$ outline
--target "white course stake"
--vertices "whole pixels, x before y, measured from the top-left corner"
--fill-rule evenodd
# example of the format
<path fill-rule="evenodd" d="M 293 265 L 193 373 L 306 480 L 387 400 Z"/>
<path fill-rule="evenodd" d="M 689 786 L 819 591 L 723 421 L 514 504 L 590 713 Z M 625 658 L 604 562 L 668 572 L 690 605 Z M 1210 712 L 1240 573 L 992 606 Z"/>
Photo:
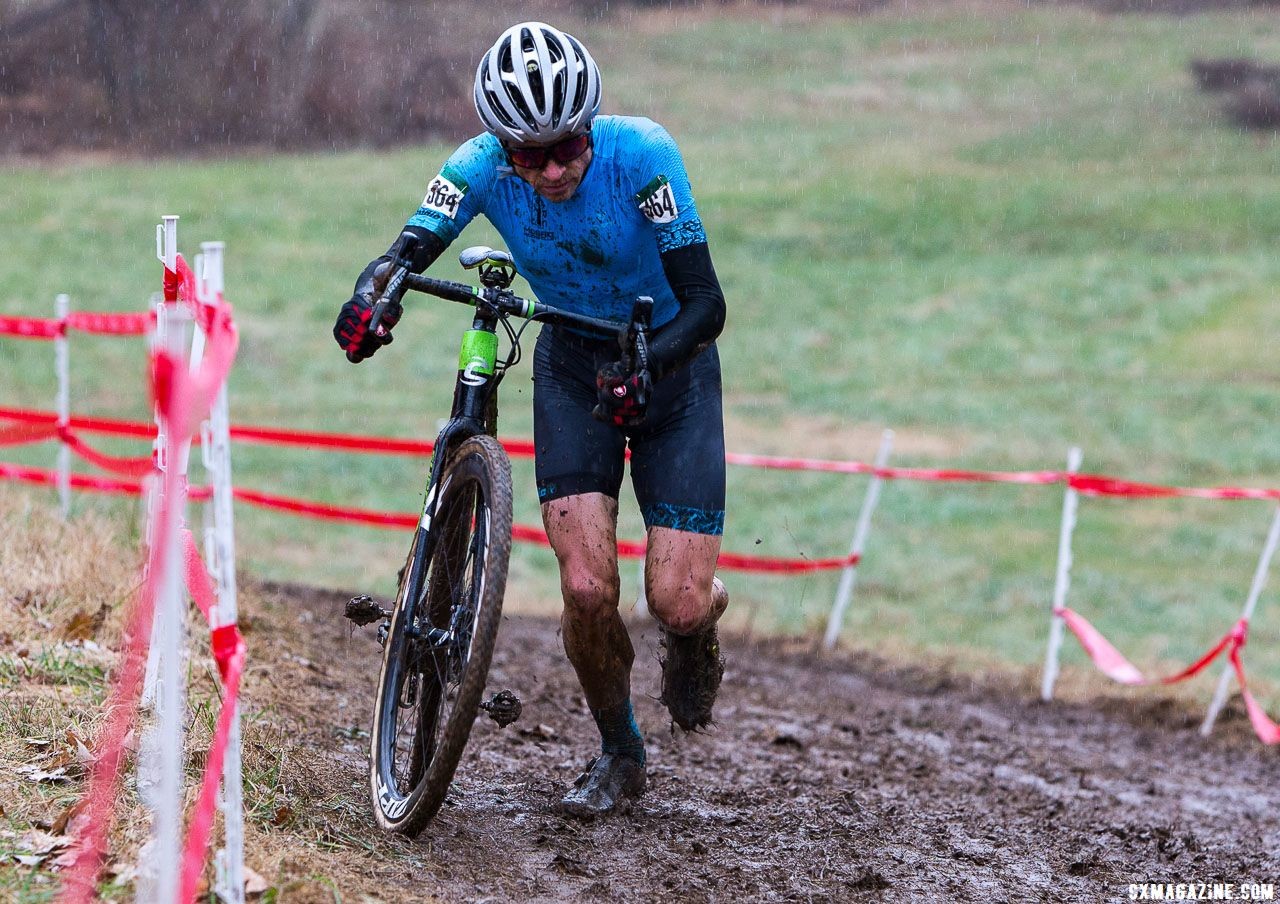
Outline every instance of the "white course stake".
<path fill-rule="evenodd" d="M 1041 699 L 1047 701 L 1052 700 L 1054 687 L 1059 671 L 1059 657 L 1065 624 L 1063 618 L 1055 613 L 1065 605 L 1069 588 L 1072 559 L 1072 538 L 1077 519 L 1078 493 L 1069 484 L 1065 492 L 1061 525 L 1050 632 L 1042 681 Z M 1068 474 L 1073 475 L 1078 472 L 1082 459 L 1081 449 L 1072 446 L 1068 455 Z"/>
<path fill-rule="evenodd" d="M 144 534 L 149 555 L 154 548 L 161 527 L 154 522 L 153 514 L 157 511 L 156 498 L 162 491 L 164 474 L 169 467 L 166 425 L 157 408 L 154 415 L 158 433 L 153 447 L 158 474 L 147 478 L 144 484 L 148 496 L 147 505 L 148 518 Z M 156 227 L 156 257 L 168 271 L 177 270 L 177 242 L 176 235 L 178 215 L 165 215 Z M 148 655 L 140 701 L 143 707 L 155 706 L 157 672 L 159 664 L 159 640 L 160 618 L 153 619 Z M 151 348 L 156 349 L 169 348 L 171 327 L 167 313 L 169 309 L 161 293 L 152 297 L 152 305 L 155 316 L 155 330 L 151 338 Z M 140 771 L 145 773 L 147 765 L 143 756 L 140 761 Z M 149 777 L 140 775 L 140 781 L 145 783 Z"/>
<path fill-rule="evenodd" d="M 211 410 L 206 450 L 207 464 L 213 482 L 213 554 L 210 559 L 218 595 L 216 626 L 234 624 L 238 619 L 229 425 L 228 391 L 225 382 L 217 394 Z M 231 904 L 244 904 L 243 837 L 243 814 L 239 704 L 233 713 L 224 761 L 221 806 L 224 824 L 224 846 L 215 856 L 216 892 L 220 900 Z M 209 242 L 201 244 L 204 281 L 203 300 L 211 304 L 220 299 L 223 291 L 223 242 Z"/>
<path fill-rule="evenodd" d="M 848 607 L 851 601 L 856 583 L 858 561 L 843 569 L 834 604 L 829 619 L 824 639 L 824 649 L 829 650 L 834 648 Z M 850 555 L 861 556 L 869 530 L 872 515 L 877 504 L 883 481 L 879 475 L 873 475 L 868 485 L 851 544 Z M 892 448 L 894 435 L 892 430 L 885 430 L 874 463 L 876 468 L 884 468 L 887 464 Z"/>
<path fill-rule="evenodd" d="M 1250 590 L 1241 617 L 1247 622 L 1251 619 L 1265 584 L 1272 557 L 1280 540 L 1280 507 L 1278 505 L 1254 574 Z M 1200 734 L 1207 737 L 1211 732 L 1215 721 L 1226 701 L 1230 681 L 1234 670 L 1229 660 L 1224 668 L 1205 718 L 1200 729 Z"/>
<path fill-rule="evenodd" d="M 171 498 L 164 500 L 168 517 L 155 533 L 156 545 L 163 544 L 156 617 L 159 628 L 152 634 L 158 649 L 151 652 L 160 661 L 157 670 L 157 721 L 149 741 L 144 738 L 144 759 L 154 759 L 155 788 L 149 804 L 152 814 L 150 845 L 151 856 L 144 858 L 140 900 L 169 903 L 177 900 L 181 870 L 181 859 L 185 700 L 185 619 L 187 604 L 183 575 L 180 533 L 185 511 L 185 473 L 178 471 L 173 482 L 176 487 Z M 167 349 L 173 356 L 184 354 L 183 309 L 165 306 Z M 173 448 L 173 432 L 168 435 L 170 466 L 176 468 L 184 456 L 181 450 Z"/>
<path fill-rule="evenodd" d="M 157 465 L 162 474 L 156 479 L 148 528 L 149 545 L 153 555 L 160 544 L 164 547 L 159 560 L 162 565 L 141 702 L 155 709 L 155 723 L 144 731 L 138 766 L 137 788 L 151 816 L 150 837 L 141 863 L 137 900 L 167 904 L 177 900 L 181 870 L 182 809 L 185 699 L 185 625 L 186 603 L 179 532 L 185 512 L 186 451 L 175 447 L 169 427 L 157 413 Z M 161 299 L 157 303 L 154 345 L 178 357 L 185 355 L 188 312 Z M 176 216 L 165 216 L 156 230 L 157 256 L 169 271 L 177 268 Z M 162 500 L 170 468 L 176 469 L 177 498 Z M 169 502 L 167 523 L 158 523 L 163 500 Z"/>
<path fill-rule="evenodd" d="M 59 428 L 64 430 L 69 427 L 70 406 L 69 395 L 69 351 L 66 327 L 70 302 L 68 294 L 58 294 L 55 300 L 55 313 L 61 328 L 55 340 L 55 367 L 58 385 L 57 396 L 57 421 Z M 65 442 L 60 441 L 57 459 L 57 484 L 59 495 L 61 517 L 66 521 L 70 512 L 70 449 Z"/>

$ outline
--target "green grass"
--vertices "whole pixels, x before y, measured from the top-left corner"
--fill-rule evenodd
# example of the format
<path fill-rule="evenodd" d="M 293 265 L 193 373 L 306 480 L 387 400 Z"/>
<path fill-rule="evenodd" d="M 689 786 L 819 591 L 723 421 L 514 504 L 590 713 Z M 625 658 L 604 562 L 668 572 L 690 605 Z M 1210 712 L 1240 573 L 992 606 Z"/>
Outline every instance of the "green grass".
<path fill-rule="evenodd" d="M 870 459 L 880 427 L 898 430 L 901 464 L 1002 468 L 1060 468 L 1070 445 L 1083 446 L 1086 469 L 1155 482 L 1280 484 L 1276 292 L 1280 291 L 1280 163 L 1274 138 L 1232 131 L 1188 75 L 1192 56 L 1251 55 L 1280 60 L 1280 21 L 1260 11 L 1183 17 L 1102 16 L 1076 8 L 944 5 L 920 13 L 775 23 L 749 16 L 633 30 L 597 23 L 583 31 L 606 72 L 607 109 L 655 116 L 681 141 L 731 312 L 721 346 L 733 449 Z M 23 165 L 2 172 L 0 311 L 45 314 L 60 290 L 85 309 L 138 308 L 158 281 L 150 231 L 161 213 L 180 212 L 183 248 L 214 237 L 227 241 L 227 292 L 236 305 L 244 344 L 231 386 L 234 421 L 427 437 L 447 407 L 463 313 L 447 304 L 414 303 L 391 348 L 358 369 L 344 363 L 328 331 L 357 271 L 390 241 L 448 148 L 436 145 L 389 152 L 148 163 Z M 1035 663 L 1040 655 L 1052 587 L 1061 491 L 1054 489 L 897 483 L 885 487 L 848 628 L 858 642 Z M 1246 591 L 1270 513 L 1261 503 L 1083 500 L 1071 600 L 1146 666 L 1192 659 L 1230 625 Z M 865 483 L 862 479 L 731 470 L 727 550 L 829 557 L 846 549 Z M 240 563 L 257 575 L 387 592 L 405 541 L 396 533 L 332 527 L 238 507 Z M 409 511 L 419 497 L 425 462 L 244 446 L 234 450 L 238 483 L 313 498 Z M 142 356 L 137 344 L 75 337 L 74 409 L 145 417 Z M 835 575 L 782 578 L 728 577 L 738 614 L 769 630 L 815 630 L 831 601 Z M 52 407 L 51 349 L 6 340 L 1 403 Z M 1280 683 L 1280 619 L 1269 596 L 1251 640 L 1250 669 Z M 556 586 L 548 553 L 520 546 L 512 568 L 517 583 L 551 599 Z M 530 435 L 527 365 L 504 388 L 503 433 Z M 518 521 L 537 522 L 530 467 L 517 461 Z M 24 461 L 52 461 L 48 448 L 4 453 Z M 635 537 L 640 522 L 628 502 L 622 533 Z M 465 241 L 498 241 L 478 224 Z M 625 564 L 624 586 L 635 586 L 636 565 Z"/>

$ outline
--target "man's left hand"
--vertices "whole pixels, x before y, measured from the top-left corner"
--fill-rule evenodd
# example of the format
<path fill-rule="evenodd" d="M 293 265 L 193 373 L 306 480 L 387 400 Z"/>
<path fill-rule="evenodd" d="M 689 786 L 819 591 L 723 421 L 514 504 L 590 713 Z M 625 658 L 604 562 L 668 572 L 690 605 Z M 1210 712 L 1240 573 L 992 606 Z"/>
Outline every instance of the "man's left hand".
<path fill-rule="evenodd" d="M 602 367 L 597 374 L 598 403 L 592 413 L 597 420 L 617 426 L 637 426 L 644 421 L 652 385 L 647 369 L 636 372 L 625 370 L 620 362 L 613 362 Z"/>

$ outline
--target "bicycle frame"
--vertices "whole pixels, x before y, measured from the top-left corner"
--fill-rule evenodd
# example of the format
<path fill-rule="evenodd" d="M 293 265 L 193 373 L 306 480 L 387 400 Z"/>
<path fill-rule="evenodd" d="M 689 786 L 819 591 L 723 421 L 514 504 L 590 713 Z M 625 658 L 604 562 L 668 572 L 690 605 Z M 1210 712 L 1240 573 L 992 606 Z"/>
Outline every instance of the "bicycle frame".
<path fill-rule="evenodd" d="M 419 554 L 411 556 L 409 573 L 404 583 L 405 598 L 398 602 L 403 611 L 406 636 L 415 641 L 422 637 L 416 618 L 416 607 L 422 596 L 425 566 L 431 560 L 435 538 L 430 530 L 440 493 L 440 479 L 444 468 L 459 445 L 475 435 L 496 433 L 496 394 L 503 375 L 497 368 L 497 313 L 478 309 L 472 328 L 464 333 L 459 353 L 459 365 L 450 418 L 439 434 L 435 444 L 422 514 L 417 526 L 413 549 L 423 546 Z M 439 648 L 454 640 L 456 626 L 451 624 L 447 632 L 432 628 L 428 638 L 432 647 Z"/>

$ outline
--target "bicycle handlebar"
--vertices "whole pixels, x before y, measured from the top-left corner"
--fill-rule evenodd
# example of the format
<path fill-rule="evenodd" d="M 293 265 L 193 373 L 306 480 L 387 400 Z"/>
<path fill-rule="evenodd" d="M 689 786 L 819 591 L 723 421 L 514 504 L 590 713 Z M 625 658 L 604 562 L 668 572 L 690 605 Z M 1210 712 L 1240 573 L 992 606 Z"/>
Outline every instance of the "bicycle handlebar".
<path fill-rule="evenodd" d="M 521 298 L 506 290 L 475 287 L 466 283 L 439 279 L 411 273 L 407 267 L 401 266 L 394 270 L 373 309 L 368 329 L 378 335 L 383 335 L 381 322 L 386 311 L 393 304 L 398 305 L 406 291 L 410 289 L 454 302 L 476 306 L 485 305 L 501 315 L 556 324 L 576 325 L 614 334 L 634 329 L 635 325 L 597 318 L 571 312 L 538 301 Z"/>

